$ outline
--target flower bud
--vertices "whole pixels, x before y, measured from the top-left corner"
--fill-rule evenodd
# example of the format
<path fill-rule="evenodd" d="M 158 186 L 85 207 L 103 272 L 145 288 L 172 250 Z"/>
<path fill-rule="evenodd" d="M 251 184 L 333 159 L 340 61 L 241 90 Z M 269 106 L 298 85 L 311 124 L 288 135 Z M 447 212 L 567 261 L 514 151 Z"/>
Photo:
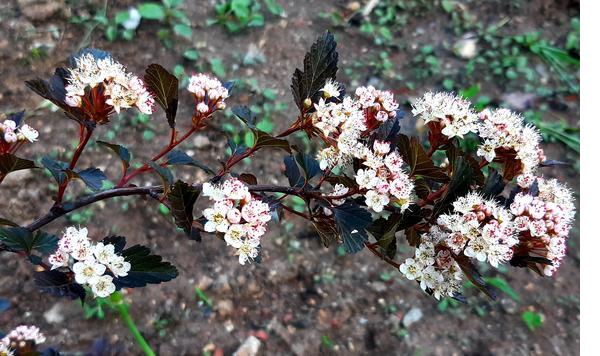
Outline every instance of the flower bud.
<path fill-rule="evenodd" d="M 310 98 L 306 98 L 303 102 L 303 104 L 304 108 L 308 109 L 309 108 L 312 106 L 312 100 Z"/>

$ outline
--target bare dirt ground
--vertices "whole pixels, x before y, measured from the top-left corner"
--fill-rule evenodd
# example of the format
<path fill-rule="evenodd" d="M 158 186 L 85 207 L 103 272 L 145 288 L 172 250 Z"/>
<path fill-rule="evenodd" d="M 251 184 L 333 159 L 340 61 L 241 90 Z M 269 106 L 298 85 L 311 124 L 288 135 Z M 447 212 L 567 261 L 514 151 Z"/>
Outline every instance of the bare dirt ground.
<path fill-rule="evenodd" d="M 204 346 L 212 344 L 230 354 L 251 334 L 263 337 L 260 355 L 367 354 L 390 355 L 579 355 L 579 239 L 578 222 L 573 230 L 567 258 L 555 278 L 541 278 L 526 270 L 512 269 L 502 276 L 522 298 L 519 303 L 502 294 L 499 301 L 490 301 L 467 290 L 470 304 L 440 312 L 438 303 L 365 250 L 355 255 L 339 255 L 335 248 L 323 249 L 315 232 L 297 219 L 292 231 L 272 224 L 264 245 L 263 263 L 240 267 L 221 241 L 206 235 L 201 244 L 189 240 L 175 230 L 168 217 L 159 214 L 156 202 L 121 198 L 92 208 L 85 224 L 98 238 L 114 231 L 129 238 L 132 243 L 142 242 L 177 266 L 181 275 L 174 281 L 129 292 L 132 313 L 150 344 L 162 355 L 200 355 Z M 22 82 L 36 76 L 45 77 L 81 43 L 84 30 L 68 21 L 69 16 L 83 10 L 77 5 L 66 5 L 46 16 L 32 16 L 25 9 L 31 1 L 11 0 L 0 3 L 0 112 L 28 109 L 28 123 L 40 129 L 41 141 L 25 150 L 22 156 L 39 157 L 53 150 L 62 156 L 70 147 L 78 130 L 57 112 L 38 107 L 41 101 Z M 231 78 L 256 77 L 260 86 L 273 88 L 290 109 L 273 117 L 277 132 L 294 119 L 290 83 L 291 73 L 301 62 L 307 47 L 331 24 L 317 15 L 344 2 L 308 1 L 282 2 L 287 18 L 267 17 L 265 26 L 232 37 L 217 26 L 205 26 L 205 20 L 213 15 L 212 2 L 186 1 L 185 10 L 195 26 L 193 41 L 204 60 L 218 55 L 229 69 L 254 44 L 265 54 L 266 63 L 229 70 Z M 138 354 L 136 346 L 116 314 L 109 312 L 103 320 L 85 319 L 80 304 L 38 293 L 32 279 L 32 265 L 10 254 L 0 252 L 0 298 L 11 302 L 8 309 L 0 313 L 0 330 L 5 331 L 18 324 L 37 324 L 48 337 L 47 344 L 72 353 L 87 351 L 94 340 L 102 338 L 121 348 L 122 354 Z M 579 13 L 569 2 L 529 1 L 516 13 L 501 1 L 469 2 L 475 14 L 491 21 L 504 15 L 512 17 L 510 32 L 537 28 L 550 36 L 564 36 L 568 13 Z M 41 169 L 6 180 L 0 188 L 0 211 L 2 216 L 26 224 L 51 206 L 50 180 Z M 147 64 L 155 62 L 170 68 L 183 61 L 180 55 L 164 47 L 155 35 L 157 24 L 142 24 L 133 42 L 106 42 L 101 33 L 91 35 L 91 46 L 108 50 L 134 73 L 142 73 Z M 140 159 L 149 157 L 166 139 L 166 122 L 157 114 L 151 121 L 157 136 L 151 140 L 140 139 L 141 124 L 122 123 L 113 142 L 122 142 Z M 405 41 L 441 43 L 454 36 L 445 29 L 441 11 L 435 10 L 410 20 L 402 31 Z M 368 59 L 380 49 L 352 28 L 335 32 L 342 68 Z M 373 81 L 402 93 L 401 103 L 429 89 L 440 89 L 439 79 L 424 80 L 415 90 L 406 89 L 401 81 L 375 77 L 371 66 L 364 66 L 356 78 L 349 78 L 341 70 L 340 82 Z M 215 167 L 224 156 L 225 138 L 217 131 L 211 131 L 186 147 L 196 158 Z M 253 160 L 251 170 L 267 182 L 283 182 L 281 154 Z M 108 175 L 117 173 L 117 162 L 105 151 L 97 147 L 83 155 L 82 164 L 103 161 Z M 520 318 L 524 310 L 535 310 L 544 316 L 543 326 L 531 332 Z M 578 126 L 579 110 L 577 101 L 567 101 L 559 115 Z M 576 193 L 580 190 L 577 170 L 548 171 L 567 181 Z M 398 74 L 409 69 L 408 54 L 391 51 L 391 59 Z M 48 57 L 32 61 L 26 54 L 39 42 L 51 45 Z M 482 91 L 497 101 L 507 91 L 502 82 L 483 85 Z M 561 159 L 567 150 L 559 144 L 548 144 L 545 148 L 551 158 Z M 198 286 L 213 300 L 213 308 L 201 306 L 194 290 Z M 62 218 L 46 228 L 56 234 L 71 222 Z M 184 101 L 178 114 L 180 125 L 184 126 L 190 105 Z M 231 103 L 253 103 L 253 96 L 242 94 L 231 99 Z M 178 172 L 198 182 L 207 177 L 194 171 Z M 441 61 L 462 70 L 449 52 Z M 409 313 L 423 315 L 410 325 L 403 317 Z M 114 4 L 115 9 L 125 9 L 130 0 Z M 144 176 L 138 183 L 156 180 L 154 176 Z M 108 130 L 107 126 L 98 129 L 101 138 Z M 325 335 L 333 345 L 321 341 Z"/>

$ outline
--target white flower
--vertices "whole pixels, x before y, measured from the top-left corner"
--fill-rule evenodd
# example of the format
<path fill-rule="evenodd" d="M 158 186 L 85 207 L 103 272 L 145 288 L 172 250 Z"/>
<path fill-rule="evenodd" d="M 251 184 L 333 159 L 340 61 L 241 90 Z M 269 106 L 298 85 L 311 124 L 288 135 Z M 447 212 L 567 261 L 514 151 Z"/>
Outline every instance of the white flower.
<path fill-rule="evenodd" d="M 324 86 L 321 90 L 322 92 L 323 90 L 323 95 L 326 99 L 332 97 L 340 97 L 339 84 L 330 78 L 328 78 Z"/>
<path fill-rule="evenodd" d="M 119 277 L 123 277 L 127 276 L 131 268 L 131 264 L 128 262 L 126 262 L 123 256 L 116 256 L 115 254 L 108 264 L 108 266 L 111 271 L 114 275 Z"/>
<path fill-rule="evenodd" d="M 331 197 L 335 197 L 342 196 L 348 193 L 349 190 L 350 189 L 342 184 L 335 184 L 334 188 L 332 193 L 327 196 Z M 336 205 L 340 205 L 344 204 L 345 200 L 346 199 L 332 199 L 332 203 Z"/>
<path fill-rule="evenodd" d="M 240 180 L 236 178 L 229 178 L 223 183 L 222 188 L 223 193 L 226 198 L 233 200 L 246 200 L 250 198 L 250 194 L 246 185 Z"/>
<path fill-rule="evenodd" d="M 130 7 L 128 10 L 128 19 L 120 24 L 127 30 L 134 30 L 139 26 L 141 18 L 141 15 L 138 10 L 134 7 Z"/>
<path fill-rule="evenodd" d="M 227 215 L 229 210 L 226 205 L 215 204 L 212 208 L 208 208 L 203 211 L 203 216 L 207 218 L 207 221 L 204 226 L 204 230 L 208 232 L 216 232 L 214 231 L 222 232 L 226 232 L 230 224 L 227 219 Z"/>
<path fill-rule="evenodd" d="M 443 281 L 442 275 L 437 271 L 436 271 L 434 266 L 427 266 L 422 272 L 420 279 L 420 286 L 423 291 L 429 288 L 433 289 L 438 283 Z"/>
<path fill-rule="evenodd" d="M 48 257 L 49 261 L 51 265 L 51 269 L 53 270 L 60 267 L 64 267 L 68 266 L 69 258 L 69 253 L 65 252 L 60 249 L 56 251 Z"/>
<path fill-rule="evenodd" d="M 359 169 L 356 173 L 355 179 L 357 183 L 361 189 L 371 189 L 375 187 L 378 181 L 376 175 L 376 171 L 371 169 Z"/>
<path fill-rule="evenodd" d="M 239 248 L 236 253 L 238 256 L 239 262 L 241 265 L 245 265 L 245 263 L 257 257 L 259 252 L 258 247 L 260 244 L 260 239 L 249 238 L 251 239 L 245 239 L 243 243 Z"/>
<path fill-rule="evenodd" d="M 91 284 L 95 282 L 99 277 L 103 275 L 106 269 L 106 266 L 94 260 L 87 260 L 82 262 L 78 262 L 73 265 L 72 269 L 75 274 L 75 279 L 77 283 L 82 284 Z"/>
<path fill-rule="evenodd" d="M 90 241 L 86 239 L 75 240 L 71 254 L 73 258 L 80 261 L 85 260 L 87 260 L 91 255 L 93 253 L 91 249 Z"/>
<path fill-rule="evenodd" d="M 225 234 L 224 238 L 228 246 L 240 249 L 243 244 L 243 240 L 247 233 L 245 226 L 241 224 L 232 224 L 229 228 Z"/>
<path fill-rule="evenodd" d="M 19 134 L 23 135 L 24 139 L 29 140 L 27 141 L 31 142 L 37 141 L 37 139 L 39 135 L 38 131 L 26 124 L 23 124 L 19 129 Z"/>
<path fill-rule="evenodd" d="M 376 154 L 380 155 L 384 155 L 390 152 L 390 143 L 385 141 L 375 140 L 373 146 L 373 148 Z"/>
<path fill-rule="evenodd" d="M 108 265 L 116 256 L 114 252 L 114 245 L 110 244 L 110 243 L 105 245 L 99 241 L 93 248 L 93 253 L 97 260 L 99 262 L 103 264 Z"/>
<path fill-rule="evenodd" d="M 253 223 L 265 223 L 271 220 L 271 216 L 270 209 L 268 204 L 263 202 L 259 200 L 253 199 L 249 203 L 245 204 L 242 208 L 241 214 L 246 222 Z"/>
<path fill-rule="evenodd" d="M 422 269 L 423 269 L 422 265 L 417 262 L 413 259 L 411 258 L 407 258 L 404 263 L 400 265 L 399 270 L 404 274 L 407 279 L 412 280 L 419 278 L 422 274 Z"/>
<path fill-rule="evenodd" d="M 116 288 L 113 282 L 113 277 L 105 275 L 94 280 L 91 284 L 92 291 L 96 297 L 104 298 L 110 296 L 114 291 L 115 293 Z"/>
<path fill-rule="evenodd" d="M 376 212 L 381 212 L 385 206 L 389 203 L 389 198 L 387 194 L 381 194 L 374 190 L 370 190 L 365 194 L 366 199 L 365 201 L 366 205 Z"/>

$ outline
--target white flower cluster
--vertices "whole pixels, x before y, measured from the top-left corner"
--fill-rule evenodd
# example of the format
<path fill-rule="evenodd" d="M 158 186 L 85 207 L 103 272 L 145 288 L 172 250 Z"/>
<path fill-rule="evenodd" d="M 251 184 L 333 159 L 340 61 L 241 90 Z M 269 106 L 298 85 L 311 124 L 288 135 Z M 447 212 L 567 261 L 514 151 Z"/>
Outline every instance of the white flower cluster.
<path fill-rule="evenodd" d="M 21 141 L 25 141 L 32 142 L 36 141 L 39 135 L 37 130 L 26 124 L 23 124 L 18 127 L 15 121 L 8 119 L 0 123 L 0 151 L 5 151 L 1 149 L 2 143 L 8 144 L 9 145 Z"/>
<path fill-rule="evenodd" d="M 271 217 L 269 205 L 253 197 L 250 193 L 247 186 L 240 180 L 236 178 L 230 178 L 221 184 L 203 183 L 203 195 L 214 201 L 213 206 L 204 210 L 203 215 L 207 220 L 203 229 L 208 232 L 217 232 L 224 233 L 224 238 L 228 246 L 235 248 L 241 265 L 257 257 L 259 253 L 260 239 L 266 232 L 266 226 Z"/>
<path fill-rule="evenodd" d="M 87 53 L 82 55 L 75 59 L 76 65 L 74 68 L 69 68 L 70 77 L 68 79 L 69 84 L 65 88 L 67 92 L 65 101 L 69 106 L 76 107 L 82 107 L 86 87 L 94 88 L 98 85 L 103 85 L 103 95 L 107 98 L 105 103 L 113 107 L 115 112 L 135 106 L 141 112 L 147 114 L 152 114 L 155 100 L 146 88 L 144 83 L 139 77 L 127 72 L 123 65 L 113 60 L 110 56 L 102 59 L 97 59 L 91 54 Z"/>
<path fill-rule="evenodd" d="M 478 148 L 477 155 L 483 157 L 486 161 L 491 162 L 499 155 L 506 154 L 516 154 L 515 158 L 519 160 L 522 166 L 520 172 L 524 175 L 517 178 L 519 184 L 523 187 L 528 187 L 532 183 L 534 173 L 539 164 L 545 160 L 544 152 L 540 146 L 541 137 L 537 129 L 530 125 L 525 125 L 521 116 L 506 109 L 503 108 L 494 110 L 486 109 L 480 113 L 479 136 L 483 139 L 483 143 Z"/>
<path fill-rule="evenodd" d="M 476 133 L 478 128 L 478 119 L 477 115 L 472 109 L 469 102 L 452 94 L 443 92 L 435 93 L 429 92 L 413 103 L 412 115 L 419 116 L 423 119 L 425 124 L 432 122 L 439 122 L 442 128 L 441 133 L 449 138 L 457 136 L 462 138 L 465 135 L 470 132 Z"/>
<path fill-rule="evenodd" d="M 40 331 L 38 327 L 21 325 L 9 332 L 5 337 L 0 340 L 0 356 L 12 356 L 16 354 L 14 350 L 18 350 L 22 348 L 34 346 L 45 342 L 46 338 Z"/>
<path fill-rule="evenodd" d="M 410 280 L 416 280 L 420 282 L 420 287 L 424 290 L 430 289 L 437 300 L 441 297 L 451 297 L 457 294 L 460 290 L 463 273 L 448 249 L 438 247 L 437 253 L 433 238 L 427 234 L 423 234 L 421 243 L 415 251 L 414 258 L 408 258 L 399 267 L 400 271 Z"/>
<path fill-rule="evenodd" d="M 340 102 L 326 102 L 323 98 L 315 107 L 316 111 L 313 116 L 313 125 L 321 130 L 328 145 L 318 155 L 321 169 L 333 168 L 337 166 L 346 166 L 354 159 L 360 160 L 365 167 L 360 169 L 356 172 L 355 179 L 361 189 L 366 189 L 366 204 L 376 213 L 381 213 L 385 206 L 391 203 L 397 204 L 403 210 L 409 206 L 414 186 L 407 174 L 402 170 L 403 161 L 397 150 L 391 151 L 389 142 L 375 140 L 372 149 L 368 147 L 364 140 L 374 128 L 391 118 L 395 117 L 398 104 L 394 99 L 391 92 L 376 90 L 373 86 L 356 88 L 356 98 L 346 97 Z M 339 94 L 337 83 L 327 81 L 323 91 L 329 95 L 333 93 Z"/>
<path fill-rule="evenodd" d="M 356 173 L 355 180 L 361 189 L 366 189 L 366 205 L 376 212 L 382 212 L 385 206 L 391 203 L 400 207 L 402 211 L 406 210 L 410 204 L 414 188 L 414 184 L 402 168 L 404 162 L 397 150 L 390 151 L 390 142 L 375 140 L 373 146 L 373 151 L 368 151 L 366 159 L 362 164 L 368 168 L 361 168 Z"/>
<path fill-rule="evenodd" d="M 190 77 L 187 89 L 194 94 L 196 101 L 196 110 L 202 114 L 206 114 L 218 110 L 226 109 L 225 99 L 229 97 L 229 92 L 218 79 L 204 74 L 197 74 Z"/>
<path fill-rule="evenodd" d="M 555 273 L 566 253 L 566 240 L 570 231 L 575 213 L 575 208 L 571 191 L 555 179 L 549 180 L 537 177 L 539 192 L 537 196 L 522 192 L 516 195 L 514 200 L 510 207 L 511 211 L 515 216 L 515 227 L 518 231 L 523 245 L 527 252 L 549 259 L 553 264 L 544 266 L 544 273 L 549 276 Z"/>
<path fill-rule="evenodd" d="M 80 284 L 89 286 L 96 297 L 107 297 L 115 291 L 115 286 L 113 282 L 113 278 L 127 276 L 132 264 L 125 261 L 124 257 L 117 255 L 114 250 L 114 245 L 100 242 L 93 243 L 89 238 L 87 228 L 78 229 L 74 227 L 68 227 L 58 243 L 58 250 L 48 257 L 53 269 L 61 267 L 70 267 L 75 274 L 75 281 Z"/>
<path fill-rule="evenodd" d="M 462 278 L 462 273 L 453 257 L 462 253 L 468 257 L 475 258 L 482 262 L 486 261 L 495 267 L 510 260 L 513 254 L 513 248 L 519 241 L 516 235 L 511 213 L 492 200 L 488 200 L 475 193 L 471 193 L 466 196 L 458 198 L 453 204 L 454 213 L 440 215 L 437 221 L 437 225 L 432 226 L 429 233 L 421 235 L 421 245 L 416 250 L 414 258 L 407 259 L 400 267 L 400 271 L 410 280 L 418 279 L 423 289 L 431 289 L 435 297 L 446 296 L 454 296 L 460 288 L 459 282 Z"/>
<path fill-rule="evenodd" d="M 466 196 L 458 198 L 453 204 L 454 214 L 444 214 L 437 218 L 437 227 L 432 228 L 436 234 L 438 226 L 442 243 L 454 253 L 459 254 L 462 250 L 466 256 L 474 258 L 482 262 L 486 261 L 495 267 L 511 259 L 513 254 L 513 248 L 519 241 L 515 234 L 513 217 L 509 211 L 492 200 L 486 199 L 475 193 L 471 193 Z"/>

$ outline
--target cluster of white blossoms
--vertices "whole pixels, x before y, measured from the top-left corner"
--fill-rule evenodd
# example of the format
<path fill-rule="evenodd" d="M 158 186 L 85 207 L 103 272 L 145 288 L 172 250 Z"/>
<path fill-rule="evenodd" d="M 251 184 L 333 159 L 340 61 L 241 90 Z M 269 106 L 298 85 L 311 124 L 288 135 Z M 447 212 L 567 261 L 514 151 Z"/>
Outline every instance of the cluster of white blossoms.
<path fill-rule="evenodd" d="M 519 243 L 514 226 L 513 217 L 510 212 L 493 201 L 486 199 L 475 193 L 471 193 L 466 196 L 458 198 L 453 204 L 454 210 L 453 214 L 444 214 L 438 217 L 437 224 L 431 227 L 429 233 L 421 235 L 421 245 L 416 250 L 414 258 L 409 258 L 400 267 L 400 271 L 410 280 L 418 279 L 423 289 L 431 289 L 435 297 L 446 296 L 454 296 L 459 290 L 462 273 L 453 257 L 462 253 L 466 256 L 489 264 L 495 267 L 510 260 L 513 255 L 513 247 Z"/>
<path fill-rule="evenodd" d="M 9 332 L 5 337 L 0 340 L 0 356 L 11 356 L 15 355 L 15 350 L 23 349 L 27 347 L 30 348 L 38 344 L 44 343 L 46 339 L 38 327 L 21 325 Z"/>
<path fill-rule="evenodd" d="M 69 267 L 75 274 L 75 281 L 80 284 L 89 286 L 96 297 L 107 297 L 114 292 L 116 288 L 113 282 L 113 278 L 122 277 L 127 276 L 131 266 L 130 262 L 125 261 L 124 257 L 115 253 L 114 245 L 100 242 L 93 243 L 89 238 L 87 228 L 78 229 L 74 227 L 68 227 L 58 243 L 58 248 L 53 254 L 48 257 L 53 269 L 64 267 Z"/>
<path fill-rule="evenodd" d="M 537 168 L 546 158 L 540 145 L 541 137 L 537 129 L 530 125 L 525 124 L 523 118 L 519 115 L 507 109 L 502 108 L 494 110 L 486 109 L 480 113 L 479 136 L 483 139 L 483 143 L 478 148 L 477 155 L 483 157 L 487 162 L 492 162 L 496 156 L 505 153 L 512 153 L 516 155 L 515 158 L 519 160 L 522 166 L 520 171 L 521 175 L 517 177 L 518 184 L 524 187 L 528 187 L 534 181 L 533 174 Z"/>
<path fill-rule="evenodd" d="M 509 211 L 494 201 L 486 199 L 475 193 L 469 193 L 468 195 L 457 199 L 453 204 L 454 214 L 444 214 L 438 217 L 437 224 L 442 243 L 454 253 L 459 254 L 462 250 L 466 256 L 477 259 L 482 262 L 486 261 L 495 267 L 510 260 L 513 254 L 513 248 L 519 241 L 515 233 L 513 217 Z M 433 233 L 438 233 L 436 226 Z"/>
<path fill-rule="evenodd" d="M 460 290 L 463 273 L 448 249 L 438 247 L 438 251 L 436 252 L 435 238 L 428 234 L 421 235 L 421 243 L 415 251 L 414 258 L 408 258 L 399 267 L 400 271 L 410 280 L 417 280 L 423 290 L 430 289 L 436 299 L 440 299 L 440 297 L 451 297 L 457 294 Z"/>
<path fill-rule="evenodd" d="M 229 178 L 221 184 L 203 183 L 203 195 L 214 201 L 213 205 L 202 212 L 207 221 L 204 226 L 204 231 L 224 233 L 224 238 L 227 245 L 235 248 L 241 265 L 259 256 L 260 239 L 266 232 L 267 223 L 271 220 L 270 206 L 250 194 L 247 186 L 240 180 L 236 178 Z"/>
<path fill-rule="evenodd" d="M 539 191 L 537 197 L 523 192 L 516 195 L 514 200 L 510 207 L 511 212 L 515 215 L 515 227 L 519 233 L 522 248 L 527 252 L 546 258 L 553 263 L 544 267 L 544 274 L 550 276 L 555 273 L 566 253 L 566 240 L 570 231 L 575 213 L 575 208 L 571 191 L 555 179 L 548 180 L 538 177 L 537 179 Z"/>
<path fill-rule="evenodd" d="M 430 92 L 426 92 L 424 96 L 416 101 L 413 105 L 412 113 L 416 116 L 420 116 L 426 124 L 430 122 L 438 122 L 441 127 L 441 133 L 450 139 L 456 136 L 461 137 L 470 132 L 476 133 L 478 129 L 478 115 L 473 111 L 469 102 L 450 93 L 440 92 L 436 93 Z"/>
<path fill-rule="evenodd" d="M 145 114 L 151 114 L 154 106 L 154 99 L 145 86 L 144 82 L 138 77 L 126 71 L 126 68 L 121 64 L 113 60 L 110 56 L 100 59 L 95 58 L 92 54 L 86 53 L 75 59 L 76 65 L 74 68 L 69 68 L 69 75 L 65 101 L 69 106 L 82 108 L 86 87 L 95 88 L 99 85 L 103 85 L 103 94 L 106 98 L 105 104 L 113 107 L 115 112 L 135 106 L 141 112 Z"/>
<path fill-rule="evenodd" d="M 37 130 L 26 124 L 18 125 L 14 120 L 7 119 L 0 123 L 0 147 L 2 142 L 6 145 L 10 145 L 14 143 L 25 141 L 32 142 L 37 141 L 39 135 Z M 0 148 L 1 151 L 5 151 L 4 150 Z"/>
<path fill-rule="evenodd" d="M 366 159 L 362 164 L 367 168 L 362 168 L 357 171 L 355 177 L 356 182 L 361 189 L 366 189 L 365 200 L 366 205 L 374 211 L 378 213 L 382 211 L 386 205 L 391 204 L 398 206 L 403 211 L 407 209 L 413 197 L 414 185 L 410 178 L 403 169 L 404 162 L 400 154 L 395 150 L 390 152 L 390 142 L 375 140 L 373 146 L 373 151 L 368 151 Z"/>
<path fill-rule="evenodd" d="M 390 91 L 381 91 L 370 86 L 357 88 L 355 94 L 356 98 L 347 96 L 340 102 L 327 102 L 322 98 L 315 106 L 316 111 L 313 116 L 313 125 L 320 129 L 328 146 L 319 152 L 318 157 L 321 169 L 332 169 L 337 166 L 342 167 L 349 165 L 353 159 L 359 159 L 364 167 L 356 172 L 355 179 L 360 188 L 366 190 L 366 203 L 374 212 L 379 213 L 389 204 L 396 204 L 403 210 L 409 206 L 414 188 L 414 184 L 402 169 L 403 161 L 397 150 L 391 150 L 389 142 L 375 140 L 372 149 L 365 142 L 371 132 L 382 123 L 395 116 L 398 105 Z M 327 98 L 339 95 L 338 84 L 328 80 L 322 90 Z"/>
<path fill-rule="evenodd" d="M 218 79 L 204 74 L 197 74 L 190 77 L 187 89 L 192 93 L 193 93 L 196 100 L 196 110 L 202 114 L 206 114 L 218 110 L 222 110 L 226 108 L 225 99 L 229 97 L 229 92 Z"/>

